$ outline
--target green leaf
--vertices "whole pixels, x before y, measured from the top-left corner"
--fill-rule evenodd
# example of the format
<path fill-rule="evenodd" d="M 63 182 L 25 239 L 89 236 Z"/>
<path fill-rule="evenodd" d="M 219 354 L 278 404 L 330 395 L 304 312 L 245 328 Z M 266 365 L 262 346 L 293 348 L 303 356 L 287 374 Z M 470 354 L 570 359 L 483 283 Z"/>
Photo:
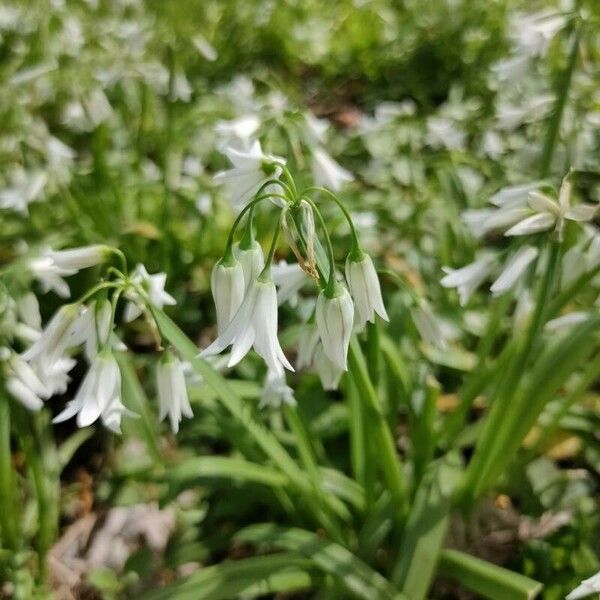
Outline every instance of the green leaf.
<path fill-rule="evenodd" d="M 442 462 L 431 466 L 424 476 L 415 496 L 398 553 L 398 560 L 393 571 L 392 580 L 412 600 L 420 600 L 425 598 L 433 577 L 437 560 L 447 529 L 451 507 L 451 499 L 460 475 L 460 463 L 457 455 L 450 454 Z"/>
<path fill-rule="evenodd" d="M 235 537 L 240 541 L 258 544 L 265 544 L 269 547 L 276 547 L 283 548 L 308 558 L 324 572 L 335 577 L 343 587 L 355 597 L 370 600 L 374 598 L 381 600 L 400 600 L 405 598 L 390 582 L 345 548 L 335 543 L 320 538 L 312 532 L 297 528 L 286 528 L 268 524 L 252 525 L 242 531 Z"/>
<path fill-rule="evenodd" d="M 226 478 L 257 483 L 268 486 L 278 487 L 285 486 L 289 481 L 287 477 L 277 470 L 265 465 L 259 465 L 243 459 L 228 457 L 208 456 L 206 457 L 195 457 L 186 459 L 182 462 L 168 469 L 165 474 L 165 479 L 169 482 L 181 484 L 187 484 L 207 478 Z"/>
<path fill-rule="evenodd" d="M 265 556 L 258 556 L 235 561 L 224 562 L 214 566 L 206 567 L 182 581 L 145 594 L 141 600 L 224 600 L 241 596 L 248 598 L 273 593 L 298 591 L 308 589 L 317 585 L 320 578 L 310 569 L 311 561 L 291 553 L 282 553 Z"/>
<path fill-rule="evenodd" d="M 543 587 L 541 583 L 527 577 L 491 563 L 458 551 L 448 549 L 442 551 L 439 563 L 439 569 L 440 573 L 459 582 L 467 588 L 491 600 L 531 600 L 537 596 Z"/>
<path fill-rule="evenodd" d="M 87 427 L 88 428 L 78 429 L 61 444 L 58 449 L 58 458 L 61 471 L 66 467 L 77 451 L 95 432 L 93 428 Z"/>
<path fill-rule="evenodd" d="M 121 371 L 123 403 L 126 407 L 138 415 L 138 418 L 132 418 L 124 419 L 123 430 L 125 435 L 133 435 L 144 440 L 151 456 L 158 463 L 162 463 L 164 459 L 158 443 L 158 436 L 156 424 L 157 420 L 152 414 L 148 400 L 137 378 L 130 356 L 126 353 L 118 352 L 116 356 Z"/>

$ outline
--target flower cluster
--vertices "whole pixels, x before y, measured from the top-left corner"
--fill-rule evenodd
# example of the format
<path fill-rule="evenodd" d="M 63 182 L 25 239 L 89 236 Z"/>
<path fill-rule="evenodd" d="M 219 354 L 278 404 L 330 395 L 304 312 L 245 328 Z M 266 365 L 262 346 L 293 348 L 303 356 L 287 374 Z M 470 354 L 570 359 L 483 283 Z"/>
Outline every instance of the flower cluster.
<path fill-rule="evenodd" d="M 211 356 L 231 347 L 228 366 L 233 367 L 253 348 L 267 365 L 267 375 L 262 404 L 292 403 L 291 389 L 285 383 L 284 372 L 295 370 L 282 350 L 278 337 L 278 305 L 287 302 L 296 306 L 300 290 L 311 279 L 317 283 L 319 292 L 314 309 L 308 317 L 297 364 L 299 368 L 315 365 L 326 389 L 335 388 L 346 368 L 350 339 L 354 327 L 362 328 L 367 321 L 374 322 L 376 314 L 387 320 L 378 277 L 371 258 L 363 252 L 351 217 L 337 196 L 327 187 L 312 187 L 300 192 L 283 159 L 262 153 L 259 142 L 254 141 L 247 152 L 230 147 L 223 150 L 233 165 L 230 170 L 217 174 L 216 180 L 226 184 L 235 202 L 243 205 L 230 232 L 224 255 L 214 267 L 211 278 L 217 321 L 217 338 L 200 353 L 201 358 Z M 352 235 L 352 248 L 346 259 L 344 284 L 338 273 L 329 234 L 321 211 L 314 198 L 330 200 L 340 207 L 349 224 Z M 255 237 L 253 217 L 258 204 L 269 199 L 278 209 L 280 214 L 267 258 Z M 280 263 L 272 265 L 282 229 L 298 260 L 297 264 Z M 324 159 L 320 167 L 329 172 L 329 187 L 336 188 L 341 176 L 337 167 Z M 319 260 L 316 249 L 324 251 L 314 223 L 321 227 L 327 249 L 326 258 Z M 243 228 L 240 241 L 236 241 L 236 233 Z"/>
<path fill-rule="evenodd" d="M 600 211 L 600 205 L 585 203 L 571 204 L 572 188 L 568 175 L 564 178 L 556 200 L 540 190 L 541 183 L 534 183 L 507 187 L 494 194 L 490 200 L 493 207 L 466 211 L 463 216 L 465 222 L 476 236 L 482 238 L 488 235 L 501 233 L 505 236 L 522 238 L 542 233 L 550 233 L 558 243 L 564 241 L 566 224 L 572 222 L 581 225 L 591 222 Z M 440 282 L 445 288 L 457 288 L 461 305 L 466 304 L 474 290 L 486 281 L 501 267 L 489 289 L 493 295 L 498 296 L 517 289 L 529 271 L 534 271 L 541 252 L 534 237 L 530 242 L 504 251 L 485 250 L 473 263 L 459 269 L 444 268 L 446 275 Z M 600 233 L 594 225 L 588 225 L 587 229 L 579 227 L 584 236 L 583 242 L 573 246 L 565 253 L 563 260 L 565 268 L 562 284 L 565 285 L 587 272 L 593 272 L 600 264 Z"/>
<path fill-rule="evenodd" d="M 122 416 L 136 416 L 123 404 L 119 355 L 125 348 L 114 331 L 117 306 L 121 296 L 126 300 L 123 312 L 124 322 L 132 321 L 150 308 L 161 308 L 175 303 L 174 298 L 164 290 L 166 275 L 161 273 L 150 276 L 143 265 L 138 265 L 131 274 L 127 274 L 124 256 L 112 247 L 93 245 L 74 249 L 56 251 L 48 250 L 26 261 L 31 278 L 39 281 L 43 292 L 51 289 L 64 298 L 70 295 L 69 285 L 64 278 L 86 268 L 104 263 L 113 255 L 120 257 L 123 263 L 123 272 L 110 265 L 107 270 L 108 278 L 102 280 L 79 300 L 60 307 L 43 329 L 36 296 L 29 292 L 14 300 L 4 290 L 2 302 L 6 305 L 0 329 L 0 337 L 4 342 L 0 348 L 0 372 L 10 395 L 30 410 L 39 410 L 49 398 L 57 394 L 64 394 L 71 380 L 69 374 L 77 362 L 73 357 L 78 349 L 82 349 L 89 368 L 73 398 L 53 420 L 56 424 L 75 417 L 79 427 L 89 426 L 99 419 L 111 431 L 120 433 Z M 165 351 L 157 369 L 157 389 L 161 419 L 169 417 L 173 432 L 177 432 L 182 416 L 192 416 L 184 376 L 184 366 L 172 352 Z M 20 354 L 12 349 L 15 343 L 28 346 Z"/>

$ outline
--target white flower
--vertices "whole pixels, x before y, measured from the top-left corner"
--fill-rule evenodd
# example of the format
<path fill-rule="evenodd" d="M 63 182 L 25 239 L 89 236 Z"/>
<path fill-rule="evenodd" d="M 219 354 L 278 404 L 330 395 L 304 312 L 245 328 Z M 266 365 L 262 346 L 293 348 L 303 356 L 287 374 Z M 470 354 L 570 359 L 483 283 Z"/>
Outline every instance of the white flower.
<path fill-rule="evenodd" d="M 516 54 L 508 57 L 497 62 L 492 65 L 492 70 L 500 82 L 516 82 L 523 78 L 528 71 L 530 60 L 529 56 L 520 54 Z"/>
<path fill-rule="evenodd" d="M 315 352 L 313 364 L 321 382 L 323 389 L 327 391 L 330 391 L 338 389 L 341 378 L 344 372 L 340 367 L 330 360 L 326 354 L 322 345 L 320 345 Z"/>
<path fill-rule="evenodd" d="M 441 327 L 432 310 L 428 302 L 421 300 L 411 310 L 411 316 L 419 334 L 425 343 L 443 350 L 447 347 L 446 340 Z"/>
<path fill-rule="evenodd" d="M 218 54 L 216 50 L 201 34 L 197 34 L 196 36 L 192 38 L 192 42 L 195 47 L 202 57 L 211 62 L 213 62 L 218 58 Z"/>
<path fill-rule="evenodd" d="M 329 123 L 326 119 L 318 118 L 311 112 L 304 113 L 308 132 L 314 142 L 323 143 L 325 139 L 326 133 L 329 127 Z"/>
<path fill-rule="evenodd" d="M 231 147 L 222 150 L 233 165 L 231 169 L 217 173 L 214 178 L 215 182 L 224 183 L 230 192 L 234 206 L 239 208 L 250 200 L 264 183 L 271 179 L 277 179 L 282 173 L 281 164 L 285 164 L 285 160 L 279 157 L 263 154 L 260 143 L 256 140 L 248 150 L 241 150 Z"/>
<path fill-rule="evenodd" d="M 22 355 L 25 360 L 29 362 L 35 361 L 46 367 L 50 367 L 63 357 L 66 351 L 81 339 L 81 323 L 77 323 L 80 312 L 80 306 L 73 304 L 63 306 L 56 312 L 42 332 L 40 336 Z"/>
<path fill-rule="evenodd" d="M 339 191 L 345 183 L 353 181 L 354 177 L 352 173 L 342 167 L 322 148 L 319 147 L 313 150 L 312 163 L 312 171 L 313 177 L 317 185 L 323 186 L 331 189 L 334 191 Z"/>
<path fill-rule="evenodd" d="M 337 284 L 332 297 L 328 297 L 323 290 L 319 295 L 316 307 L 316 320 L 319 333 L 323 346 L 324 352 L 335 365 L 343 370 L 347 370 L 347 356 L 354 316 L 354 306 L 349 292 L 344 286 Z"/>
<path fill-rule="evenodd" d="M 565 600 L 578 600 L 594 593 L 600 592 L 600 571 L 590 578 L 583 580 L 579 586 L 572 591 L 566 596 Z"/>
<path fill-rule="evenodd" d="M 254 240 L 248 248 L 242 248 L 238 245 L 234 246 L 234 253 L 241 265 L 243 272 L 245 284 L 245 288 L 248 289 L 251 283 L 256 280 L 264 268 L 264 257 L 262 249 L 259 243 Z"/>
<path fill-rule="evenodd" d="M 218 335 L 222 334 L 233 318 L 243 301 L 245 289 L 245 283 L 244 272 L 241 264 L 237 259 L 233 258 L 227 261 L 223 259 L 217 262 L 213 269 L 211 276 L 211 289 L 215 305 L 217 322 L 217 327 Z"/>
<path fill-rule="evenodd" d="M 259 403 L 259 408 L 271 407 L 276 409 L 280 408 L 284 405 L 295 406 L 296 402 L 293 391 L 286 383 L 284 368 L 280 367 L 274 369 L 268 368 Z"/>
<path fill-rule="evenodd" d="M 51 290 L 61 297 L 67 299 L 70 295 L 70 289 L 63 277 L 73 275 L 74 271 L 59 268 L 49 256 L 40 256 L 29 261 L 28 267 L 33 276 L 40 284 L 43 294 Z"/>
<path fill-rule="evenodd" d="M 531 293 L 527 288 L 518 296 L 513 318 L 513 329 L 516 334 L 522 334 L 526 329 L 529 323 L 532 314 L 535 307 L 535 303 Z"/>
<path fill-rule="evenodd" d="M 91 362 L 96 356 L 98 352 L 108 343 L 112 328 L 112 310 L 111 303 L 106 299 L 90 302 L 90 304 L 79 317 L 81 330 L 85 332 L 85 337 L 82 341 L 85 345 L 85 354 L 87 359 Z"/>
<path fill-rule="evenodd" d="M 540 185 L 540 181 L 530 183 L 513 185 L 502 188 L 489 199 L 490 203 L 498 207 L 508 208 L 512 208 L 516 206 L 526 206 L 529 192 L 537 190 Z"/>
<path fill-rule="evenodd" d="M 490 274 L 495 258 L 491 255 L 486 255 L 478 260 L 460 269 L 454 269 L 447 267 L 443 267 L 443 271 L 447 274 L 440 282 L 443 287 L 457 289 L 461 306 L 466 305 L 472 293 Z"/>
<path fill-rule="evenodd" d="M 511 36 L 516 43 L 518 52 L 525 54 L 526 56 L 535 57 L 542 56 L 546 51 L 550 42 L 559 30 L 563 28 L 566 22 L 566 16 L 548 11 L 544 11 L 527 15 L 519 13 L 515 14 L 511 20 L 510 26 Z"/>
<path fill-rule="evenodd" d="M 218 121 L 215 127 L 215 131 L 219 139 L 218 147 L 227 153 L 227 147 L 234 147 L 240 150 L 247 150 L 250 145 L 250 141 L 260 126 L 260 119 L 255 114 L 250 114 L 228 121 Z"/>
<path fill-rule="evenodd" d="M 82 427 L 89 426 L 102 416 L 104 424 L 113 431 L 120 432 L 120 418 L 123 413 L 128 412 L 121 402 L 121 377 L 118 364 L 110 351 L 103 351 L 97 355 L 82 382 L 73 400 L 69 401 L 63 411 L 53 419 L 53 423 L 58 423 L 68 420 L 77 414 L 77 426 Z"/>
<path fill-rule="evenodd" d="M 272 280 L 264 280 L 258 279 L 253 281 L 247 291 L 242 304 L 230 323 L 211 345 L 201 352 L 199 356 L 204 357 L 219 353 L 232 344 L 231 356 L 228 364 L 229 368 L 236 365 L 247 353 L 252 346 L 272 370 L 281 365 L 290 370 L 294 370 L 282 351 L 277 336 L 278 317 L 276 288 Z"/>
<path fill-rule="evenodd" d="M 72 274 L 76 271 L 94 266 L 104 261 L 111 254 L 111 248 L 105 245 L 99 244 L 59 251 L 47 250 L 44 254 L 45 257 L 50 258 L 55 266 L 59 269 Z"/>
<path fill-rule="evenodd" d="M 560 189 L 557 201 L 538 191 L 529 192 L 528 206 L 535 212 L 516 224 L 505 232 L 505 236 L 518 236 L 541 232 L 554 228 L 561 241 L 564 233 L 565 220 L 580 222 L 591 221 L 598 212 L 599 205 L 581 203 L 574 206 L 570 206 L 571 184 L 565 177 Z"/>
<path fill-rule="evenodd" d="M 38 171 L 27 173 L 21 170 L 17 170 L 13 173 L 11 186 L 0 191 L 0 209 L 10 209 L 25 215 L 28 213 L 28 208 L 29 204 L 40 199 L 43 190 L 47 182 L 47 177 L 45 173 Z"/>
<path fill-rule="evenodd" d="M 166 282 L 166 274 L 162 272 L 150 275 L 143 264 L 138 264 L 135 269 L 133 274 L 131 280 L 145 291 L 151 304 L 156 308 L 161 309 L 166 305 L 176 305 L 175 299 L 164 290 Z M 125 308 L 123 318 L 125 322 L 130 322 L 134 320 L 142 314 L 142 310 L 139 305 L 144 303 L 137 292 L 128 292 L 127 296 L 130 300 Z"/>
<path fill-rule="evenodd" d="M 554 333 L 563 329 L 571 327 L 584 321 L 589 317 L 589 313 L 582 311 L 575 311 L 558 317 L 547 322 L 544 327 L 544 331 L 548 333 Z"/>
<path fill-rule="evenodd" d="M 437 148 L 441 147 L 450 150 L 460 150 L 465 146 L 466 135 L 452 119 L 441 117 L 431 117 L 427 119 L 427 131 L 426 140 L 429 145 Z"/>
<path fill-rule="evenodd" d="M 277 264 L 272 266 L 272 274 L 273 280 L 278 290 L 278 304 L 281 305 L 287 301 L 293 307 L 297 306 L 298 300 L 298 292 L 308 280 L 308 276 L 306 274 L 297 263 L 290 264 L 283 260 Z"/>
<path fill-rule="evenodd" d="M 520 247 L 507 263 L 499 277 L 495 281 L 490 288 L 493 296 L 498 296 L 503 294 L 512 289 L 531 263 L 537 258 L 539 252 L 536 247 L 528 246 Z"/>
<path fill-rule="evenodd" d="M 304 324 L 301 329 L 298 340 L 298 348 L 296 364 L 297 368 L 300 369 L 308 368 L 312 365 L 319 340 L 319 333 L 316 327 L 313 325 Z"/>
<path fill-rule="evenodd" d="M 163 421 L 168 414 L 172 432 L 175 434 L 179 431 L 179 424 L 183 416 L 191 418 L 193 415 L 188 397 L 184 373 L 183 365 L 175 355 L 168 351 L 164 351 L 156 367 L 156 381 L 160 409 L 159 418 Z"/>
<path fill-rule="evenodd" d="M 69 372 L 73 369 L 76 364 L 76 360 L 66 357 L 62 357 L 54 363 L 50 365 L 45 365 L 35 362 L 32 365 L 47 388 L 51 395 L 58 394 L 64 394 L 71 379 Z"/>
<path fill-rule="evenodd" d="M 374 322 L 376 313 L 385 320 L 390 321 L 383 302 L 379 280 L 376 271 L 369 255 L 364 254 L 360 260 L 355 261 L 348 257 L 345 268 L 346 274 L 346 278 L 350 291 L 355 303 L 359 319 L 357 324 L 360 326 L 364 325 L 367 321 Z"/>
<path fill-rule="evenodd" d="M 50 397 L 51 394 L 47 387 L 39 378 L 32 367 L 25 360 L 10 351 L 10 356 L 7 362 L 8 372 L 6 383 L 6 388 L 8 392 L 24 406 L 29 410 L 36 411 L 40 409 L 43 405 L 43 401 Z"/>

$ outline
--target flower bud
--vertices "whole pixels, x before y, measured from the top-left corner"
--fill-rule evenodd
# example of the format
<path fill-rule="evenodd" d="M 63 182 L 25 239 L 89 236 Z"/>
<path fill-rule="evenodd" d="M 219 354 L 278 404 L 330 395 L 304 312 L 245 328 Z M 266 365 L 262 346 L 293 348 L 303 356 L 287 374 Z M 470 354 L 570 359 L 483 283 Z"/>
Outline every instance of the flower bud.
<path fill-rule="evenodd" d="M 371 259 L 368 255 L 364 254 L 359 261 L 352 260 L 349 256 L 346 262 L 346 278 L 353 298 L 356 304 L 360 327 L 368 321 L 374 322 L 375 313 L 379 314 L 384 320 L 390 321 L 383 302 L 379 280 L 375 269 Z"/>
<path fill-rule="evenodd" d="M 107 245 L 95 244 L 71 249 L 56 251 L 48 251 L 47 254 L 58 268 L 68 271 L 75 271 L 97 265 L 104 261 L 112 250 Z"/>
<path fill-rule="evenodd" d="M 331 361 L 341 369 L 347 370 L 347 356 L 354 315 L 354 306 L 348 290 L 343 285 L 336 285 L 333 295 L 329 297 L 325 290 L 319 295 L 316 308 L 316 320 L 324 351 Z"/>
<path fill-rule="evenodd" d="M 215 304 L 217 321 L 217 327 L 219 336 L 231 321 L 241 304 L 244 296 L 245 285 L 245 281 L 243 268 L 240 262 L 234 258 L 225 262 L 224 258 L 218 262 L 213 269 L 211 277 L 211 289 Z"/>

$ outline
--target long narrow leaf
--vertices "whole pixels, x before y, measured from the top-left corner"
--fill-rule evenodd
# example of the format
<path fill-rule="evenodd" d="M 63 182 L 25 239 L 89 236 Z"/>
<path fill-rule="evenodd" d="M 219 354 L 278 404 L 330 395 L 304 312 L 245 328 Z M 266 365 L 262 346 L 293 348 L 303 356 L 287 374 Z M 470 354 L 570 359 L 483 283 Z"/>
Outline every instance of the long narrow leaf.
<path fill-rule="evenodd" d="M 455 550 L 444 550 L 441 554 L 439 564 L 440 573 L 459 582 L 467 588 L 491 600 L 531 600 L 536 597 L 543 587 L 541 583 L 520 574 L 511 571 L 494 564 Z"/>

